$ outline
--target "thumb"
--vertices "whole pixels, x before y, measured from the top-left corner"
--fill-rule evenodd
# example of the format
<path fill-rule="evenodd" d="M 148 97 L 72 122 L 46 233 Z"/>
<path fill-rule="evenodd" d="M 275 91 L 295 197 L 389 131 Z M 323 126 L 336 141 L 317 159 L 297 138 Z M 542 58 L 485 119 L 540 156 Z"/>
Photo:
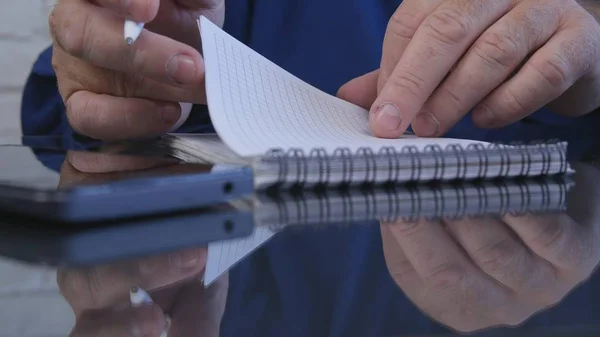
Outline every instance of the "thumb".
<path fill-rule="evenodd" d="M 341 86 L 337 93 L 337 97 L 362 107 L 368 110 L 377 97 L 377 85 L 379 73 L 379 69 L 368 73 L 359 77 L 353 79 Z"/>

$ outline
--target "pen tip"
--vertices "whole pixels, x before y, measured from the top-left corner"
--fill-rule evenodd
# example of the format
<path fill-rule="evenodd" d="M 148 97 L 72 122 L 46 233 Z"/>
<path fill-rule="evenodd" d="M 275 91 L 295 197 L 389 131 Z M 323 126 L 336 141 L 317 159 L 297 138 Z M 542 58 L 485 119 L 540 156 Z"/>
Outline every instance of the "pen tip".
<path fill-rule="evenodd" d="M 133 40 L 131 37 L 127 37 L 129 38 L 126 38 L 126 44 L 129 45 L 133 44 L 134 41 Z"/>

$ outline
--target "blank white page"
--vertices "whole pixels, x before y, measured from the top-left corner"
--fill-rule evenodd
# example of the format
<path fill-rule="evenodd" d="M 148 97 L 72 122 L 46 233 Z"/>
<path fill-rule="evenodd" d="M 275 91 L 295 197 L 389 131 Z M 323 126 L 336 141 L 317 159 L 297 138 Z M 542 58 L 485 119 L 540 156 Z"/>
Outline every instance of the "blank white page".
<path fill-rule="evenodd" d="M 360 107 L 328 94 L 299 79 L 235 39 L 205 18 L 201 16 L 200 25 L 203 52 L 205 61 L 207 99 L 212 122 L 220 138 L 233 150 L 241 156 L 254 156 L 261 155 L 276 147 L 284 149 L 297 148 L 307 151 L 316 148 L 323 148 L 331 154 L 336 148 L 345 147 L 354 151 L 361 147 L 369 147 L 376 151 L 385 146 L 402 147 L 408 145 L 414 145 L 421 149 L 430 144 L 435 143 L 442 145 L 474 142 L 469 140 L 419 138 L 413 135 L 407 135 L 400 139 L 382 139 L 372 136 L 368 126 L 368 111 Z"/>

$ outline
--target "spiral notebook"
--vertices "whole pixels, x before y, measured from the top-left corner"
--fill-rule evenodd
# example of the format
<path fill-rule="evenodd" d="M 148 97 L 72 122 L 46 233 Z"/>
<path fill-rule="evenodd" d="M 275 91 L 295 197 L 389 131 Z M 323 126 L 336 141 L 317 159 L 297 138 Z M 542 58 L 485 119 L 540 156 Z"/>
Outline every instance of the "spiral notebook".
<path fill-rule="evenodd" d="M 208 286 L 224 273 L 265 244 L 284 229 L 306 230 L 308 228 L 343 227 L 378 224 L 377 220 L 410 222 L 419 219 L 455 219 L 505 215 L 546 214 L 566 211 L 568 192 L 573 185 L 572 180 L 564 176 L 532 179 L 488 181 L 474 183 L 466 182 L 458 184 L 423 185 L 419 187 L 401 186 L 394 188 L 378 188 L 317 191 L 303 190 L 293 193 L 257 193 L 251 199 L 233 202 L 232 206 L 245 210 L 253 209 L 256 227 L 253 234 L 248 237 L 220 242 L 213 242 L 208 245 L 207 263 L 203 283 Z"/>
<path fill-rule="evenodd" d="M 368 128 L 368 110 L 328 94 L 299 79 L 243 44 L 203 17 L 199 20 L 205 64 L 207 104 L 216 134 L 207 135 L 171 134 L 163 138 L 162 143 L 175 150 L 173 155 L 183 160 L 250 165 L 254 168 L 256 187 L 261 188 L 274 185 L 352 184 L 438 180 L 547 175 L 562 174 L 569 171 L 565 153 L 567 144 L 559 143 L 513 146 L 504 146 L 466 139 L 422 138 L 408 133 L 397 139 L 382 139 L 374 137 Z"/>

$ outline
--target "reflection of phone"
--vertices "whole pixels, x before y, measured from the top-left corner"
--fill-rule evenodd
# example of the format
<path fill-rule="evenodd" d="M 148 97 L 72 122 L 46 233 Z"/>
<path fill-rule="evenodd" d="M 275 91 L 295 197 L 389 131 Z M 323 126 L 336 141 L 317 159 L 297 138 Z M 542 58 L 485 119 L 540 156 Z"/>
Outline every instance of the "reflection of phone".
<path fill-rule="evenodd" d="M 227 204 L 205 209 L 160 216 L 142 217 L 132 220 L 113 221 L 96 227 L 67 227 L 16 216 L 0 215 L 2 225 L 0 227 L 0 255 L 24 262 L 55 266 L 92 265 L 131 258 L 160 254 L 183 249 L 204 246 L 211 242 L 226 240 L 248 236 L 253 232 L 254 224 L 252 212 L 239 210 Z"/>
<path fill-rule="evenodd" d="M 89 222 L 105 221 L 110 219 L 143 216 L 197 208 L 237 198 L 252 193 L 253 187 L 252 170 L 243 168 L 231 169 L 213 172 L 206 165 L 178 164 L 160 168 L 141 171 L 117 172 L 110 174 L 90 174 L 67 186 L 56 187 L 65 177 L 58 172 L 52 171 L 43 166 L 30 148 L 25 146 L 0 146 L 0 212 L 6 212 L 48 221 L 59 221 L 65 224 L 78 225 Z"/>

